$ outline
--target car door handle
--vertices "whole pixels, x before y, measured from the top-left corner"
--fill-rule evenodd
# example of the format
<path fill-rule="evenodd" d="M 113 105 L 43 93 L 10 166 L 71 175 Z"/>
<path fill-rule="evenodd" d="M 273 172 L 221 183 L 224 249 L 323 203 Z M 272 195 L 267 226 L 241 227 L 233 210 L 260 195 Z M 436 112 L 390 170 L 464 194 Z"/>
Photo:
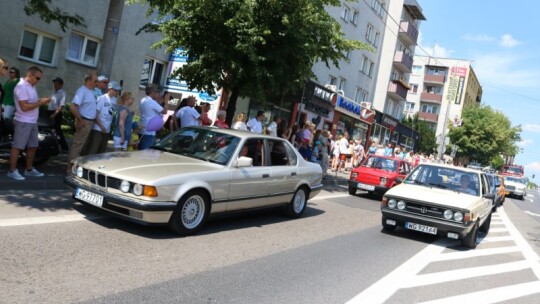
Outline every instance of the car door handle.
<path fill-rule="evenodd" d="M 292 172 L 291 175 L 291 176 L 295 176 L 298 174 L 296 172 Z"/>
<path fill-rule="evenodd" d="M 267 174 L 263 174 L 262 176 L 263 178 L 267 178 L 271 175 Z"/>

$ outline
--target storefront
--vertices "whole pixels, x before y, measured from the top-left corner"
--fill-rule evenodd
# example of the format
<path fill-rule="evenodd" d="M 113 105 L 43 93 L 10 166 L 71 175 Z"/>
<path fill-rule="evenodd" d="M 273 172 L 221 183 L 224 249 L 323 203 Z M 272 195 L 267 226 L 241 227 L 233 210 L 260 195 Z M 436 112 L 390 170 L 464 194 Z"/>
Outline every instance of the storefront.
<path fill-rule="evenodd" d="M 333 102 L 337 97 L 337 94 L 333 91 L 313 81 L 308 81 L 304 88 L 301 102 L 296 105 L 291 116 L 291 125 L 297 124 L 300 125 L 305 122 L 308 121 L 316 125 L 316 129 L 333 131 L 334 111 L 334 107 L 335 101 Z"/>
<path fill-rule="evenodd" d="M 337 95 L 334 111 L 334 127 L 335 132 L 333 132 L 334 136 L 338 134 L 342 134 L 348 132 L 350 137 L 348 138 L 355 140 L 361 140 L 365 145 L 369 131 L 369 128 L 372 124 L 374 120 L 374 111 L 361 106 L 360 104 L 341 95 Z"/>
<path fill-rule="evenodd" d="M 399 145 L 406 148 L 406 150 L 416 150 L 416 146 L 419 138 L 418 132 L 407 126 L 402 124 L 395 118 L 389 115 L 376 111 L 375 112 L 375 122 L 373 126 L 372 134 L 370 138 L 371 142 L 382 144 L 386 146 L 391 142 L 394 146 Z"/>

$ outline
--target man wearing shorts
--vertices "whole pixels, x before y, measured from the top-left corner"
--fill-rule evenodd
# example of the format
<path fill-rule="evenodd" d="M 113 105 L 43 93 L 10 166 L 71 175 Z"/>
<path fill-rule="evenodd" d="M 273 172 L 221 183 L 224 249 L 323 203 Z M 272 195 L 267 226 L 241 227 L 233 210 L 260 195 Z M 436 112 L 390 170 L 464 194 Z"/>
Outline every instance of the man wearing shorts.
<path fill-rule="evenodd" d="M 39 107 L 47 104 L 52 100 L 49 98 L 39 98 L 35 86 L 42 77 L 43 74 L 40 68 L 33 66 L 28 69 L 25 78 L 20 80 L 14 90 L 15 107 L 16 109 L 13 120 L 14 128 L 14 135 L 10 158 L 10 167 L 7 176 L 16 180 L 25 180 L 25 177 L 21 175 L 17 169 L 17 162 L 21 151 L 26 149 L 26 169 L 23 174 L 26 176 L 41 177 L 45 175 L 38 171 L 33 167 L 33 163 L 36 152 L 39 145 L 37 120 L 39 115 Z"/>

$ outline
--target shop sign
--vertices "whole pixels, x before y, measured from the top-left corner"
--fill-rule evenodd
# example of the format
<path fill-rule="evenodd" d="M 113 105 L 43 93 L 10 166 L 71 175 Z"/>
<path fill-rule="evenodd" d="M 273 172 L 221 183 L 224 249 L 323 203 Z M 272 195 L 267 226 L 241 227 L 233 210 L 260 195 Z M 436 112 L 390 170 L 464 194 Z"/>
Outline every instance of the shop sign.
<path fill-rule="evenodd" d="M 389 128 L 392 132 L 396 128 L 399 122 L 394 118 L 390 116 L 384 115 L 382 119 L 382 125 Z"/>
<path fill-rule="evenodd" d="M 344 113 L 359 120 L 372 124 L 374 119 L 374 111 L 363 107 L 360 104 L 338 94 L 336 104 L 336 109 L 340 112 Z"/>

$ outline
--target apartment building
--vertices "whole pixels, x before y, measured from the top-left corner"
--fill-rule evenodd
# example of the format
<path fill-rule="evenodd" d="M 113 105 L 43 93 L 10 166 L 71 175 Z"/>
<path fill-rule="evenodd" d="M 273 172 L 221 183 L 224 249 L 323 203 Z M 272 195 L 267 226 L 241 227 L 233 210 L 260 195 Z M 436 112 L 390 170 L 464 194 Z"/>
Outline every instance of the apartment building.
<path fill-rule="evenodd" d="M 449 143 L 448 136 L 448 125 L 451 123 L 458 127 L 461 123 L 461 114 L 465 106 L 472 104 L 480 104 L 482 96 L 482 88 L 472 66 L 470 60 L 462 59 L 440 58 L 428 56 L 415 55 L 410 82 L 410 89 L 408 93 L 405 114 L 411 116 L 417 113 L 420 119 L 428 123 L 435 132 L 439 146 L 437 155 L 441 158 L 445 148 Z"/>

